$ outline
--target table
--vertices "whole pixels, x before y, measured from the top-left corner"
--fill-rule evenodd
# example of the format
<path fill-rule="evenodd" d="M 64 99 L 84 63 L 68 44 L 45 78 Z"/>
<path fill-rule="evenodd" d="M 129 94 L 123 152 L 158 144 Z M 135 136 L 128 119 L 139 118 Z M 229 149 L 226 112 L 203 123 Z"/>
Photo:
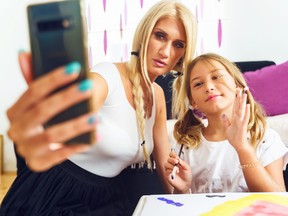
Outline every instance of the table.
<path fill-rule="evenodd" d="M 226 216 L 235 215 L 240 216 L 246 215 L 242 212 L 255 211 L 263 211 L 261 209 L 269 210 L 271 212 L 262 215 L 281 215 L 288 215 L 288 193 L 285 192 L 281 193 L 231 193 L 209 194 L 180 194 L 182 195 L 172 194 L 146 195 L 141 197 L 132 216 L 152 216 L 156 215 L 163 216 Z"/>

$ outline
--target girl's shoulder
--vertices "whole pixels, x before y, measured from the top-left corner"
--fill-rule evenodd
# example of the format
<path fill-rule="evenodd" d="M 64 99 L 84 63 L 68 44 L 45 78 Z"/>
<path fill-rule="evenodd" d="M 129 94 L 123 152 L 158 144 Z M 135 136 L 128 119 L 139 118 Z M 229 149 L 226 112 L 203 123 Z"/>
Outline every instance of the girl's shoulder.
<path fill-rule="evenodd" d="M 282 150 L 287 149 L 287 147 L 281 139 L 280 134 L 279 136 L 278 132 L 271 128 L 267 128 L 266 132 L 265 132 L 263 140 L 260 143 L 258 147 L 258 151 L 265 151 L 269 149 L 274 149 L 274 150 L 278 149 Z"/>

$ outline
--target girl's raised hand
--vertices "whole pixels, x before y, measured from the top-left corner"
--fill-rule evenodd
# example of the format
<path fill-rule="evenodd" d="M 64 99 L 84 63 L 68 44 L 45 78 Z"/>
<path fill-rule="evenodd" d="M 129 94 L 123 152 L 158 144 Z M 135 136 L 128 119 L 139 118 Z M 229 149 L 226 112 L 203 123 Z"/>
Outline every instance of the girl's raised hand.
<path fill-rule="evenodd" d="M 87 144 L 68 146 L 62 143 L 78 135 L 95 129 L 95 119 L 94 114 L 90 113 L 84 115 L 68 121 L 54 125 L 48 128 L 44 128 L 43 125 L 54 116 L 71 106 L 92 96 L 92 81 L 88 80 L 83 83 L 74 84 L 63 90 L 51 95 L 51 93 L 60 87 L 65 85 L 75 80 L 79 73 L 80 69 L 79 64 L 76 63 L 57 68 L 46 75 L 43 76 L 32 82 L 32 68 L 31 55 L 27 53 L 19 53 L 19 62 L 24 77 L 28 84 L 28 88 L 20 98 L 8 109 L 7 114 L 10 124 L 8 131 L 8 136 L 14 141 L 18 153 L 25 158 L 27 164 L 33 171 L 44 171 L 65 160 L 73 154 L 87 150 L 88 146 Z"/>
<path fill-rule="evenodd" d="M 237 92 L 231 117 L 231 119 L 228 119 L 227 115 L 223 115 L 223 118 L 224 124 L 226 128 L 226 133 L 228 141 L 232 144 L 236 151 L 243 148 L 247 147 L 248 145 L 247 137 L 248 137 L 247 129 L 249 121 L 250 115 L 250 104 L 247 104 L 247 94 L 243 93 L 243 89 L 242 89 Z"/>

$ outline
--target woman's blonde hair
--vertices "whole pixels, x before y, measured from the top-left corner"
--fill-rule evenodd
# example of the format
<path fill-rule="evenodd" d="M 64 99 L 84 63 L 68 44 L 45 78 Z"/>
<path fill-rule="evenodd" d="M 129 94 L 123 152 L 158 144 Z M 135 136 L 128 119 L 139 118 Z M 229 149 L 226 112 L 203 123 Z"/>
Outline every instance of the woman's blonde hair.
<path fill-rule="evenodd" d="M 173 108 L 174 116 L 177 116 L 178 119 L 175 125 L 174 130 L 174 135 L 177 142 L 182 143 L 191 147 L 196 147 L 199 145 L 201 137 L 201 131 L 204 126 L 202 121 L 199 117 L 195 116 L 188 106 L 190 101 L 192 101 L 191 89 L 189 84 L 191 72 L 196 64 L 199 62 L 205 62 L 211 65 L 213 65 L 212 61 L 216 61 L 223 65 L 229 74 L 231 75 L 235 82 L 237 87 L 244 88 L 248 86 L 241 72 L 235 64 L 231 62 L 227 59 L 221 56 L 214 53 L 208 53 L 199 56 L 194 59 L 188 66 L 183 78 L 184 78 L 182 85 L 177 89 L 175 89 L 175 93 L 173 96 L 177 97 L 177 100 L 174 100 Z M 267 124 L 265 120 L 266 115 L 260 104 L 255 101 L 252 95 L 248 89 L 247 94 L 247 101 L 250 105 L 250 116 L 248 125 L 247 129 L 250 135 L 250 143 L 255 149 L 259 144 L 263 138 L 267 127 Z"/>
<path fill-rule="evenodd" d="M 185 69 L 185 65 L 193 59 L 196 41 L 196 21 L 191 11 L 177 0 L 162 0 L 151 7 L 141 20 L 136 29 L 132 46 L 132 51 L 137 53 L 138 57 L 133 55 L 127 65 L 129 72 L 129 78 L 132 84 L 132 91 L 136 110 L 138 129 L 139 135 L 142 142 L 143 151 L 145 159 L 148 163 L 148 167 L 151 167 L 151 161 L 145 146 L 145 116 L 149 116 L 145 107 L 149 107 L 145 103 L 150 99 L 153 98 L 151 81 L 149 80 L 147 68 L 147 59 L 146 59 L 149 40 L 156 24 L 160 19 L 168 17 L 175 17 L 181 20 L 185 29 L 187 41 L 186 42 L 186 51 L 180 64 L 175 65 L 174 70 L 181 71 Z M 149 101 L 152 103 L 153 99 Z"/>

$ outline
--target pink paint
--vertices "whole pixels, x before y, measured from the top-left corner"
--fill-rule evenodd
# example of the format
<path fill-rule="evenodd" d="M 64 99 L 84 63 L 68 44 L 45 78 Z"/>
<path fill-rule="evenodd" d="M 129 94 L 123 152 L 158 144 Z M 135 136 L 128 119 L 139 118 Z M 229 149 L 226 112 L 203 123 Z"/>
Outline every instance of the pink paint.
<path fill-rule="evenodd" d="M 122 40 L 123 32 L 123 27 L 122 20 L 122 16 L 120 13 L 120 36 Z"/>
<path fill-rule="evenodd" d="M 104 30 L 104 53 L 106 56 L 107 52 L 107 42 L 108 44 L 107 39 L 107 32 L 108 31 Z"/>
<path fill-rule="evenodd" d="M 103 2 L 103 9 L 105 13 L 106 11 L 106 0 L 103 0 L 102 4 Z"/>
<path fill-rule="evenodd" d="M 220 18 L 218 21 L 218 46 L 221 47 L 222 41 L 222 23 Z"/>
<path fill-rule="evenodd" d="M 237 216 L 252 216 L 256 215 L 263 216 L 283 216 L 288 215 L 288 206 L 285 206 L 278 204 L 266 201 L 262 201 L 260 200 L 255 202 L 250 206 L 241 210 L 241 211 L 234 215 Z"/>

